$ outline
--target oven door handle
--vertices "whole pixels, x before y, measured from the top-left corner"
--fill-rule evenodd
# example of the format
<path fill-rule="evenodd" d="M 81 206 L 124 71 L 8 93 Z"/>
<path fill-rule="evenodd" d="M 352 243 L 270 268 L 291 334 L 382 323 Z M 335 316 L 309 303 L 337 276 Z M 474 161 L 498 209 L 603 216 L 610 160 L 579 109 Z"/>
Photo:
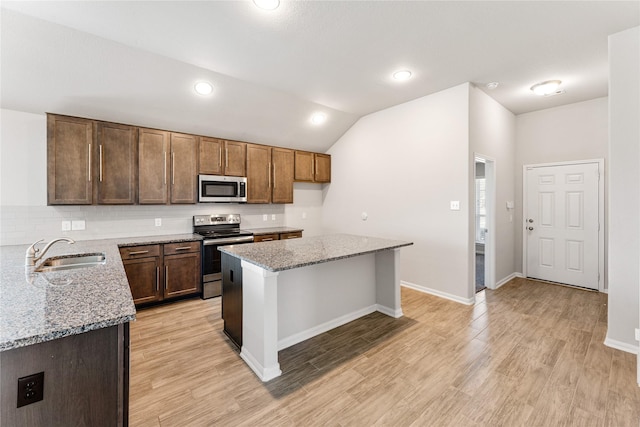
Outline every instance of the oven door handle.
<path fill-rule="evenodd" d="M 217 245 L 219 246 L 228 244 L 239 243 L 253 243 L 253 236 L 244 237 L 226 238 L 218 239 L 214 239 L 204 240 L 203 243 L 204 246 Z"/>

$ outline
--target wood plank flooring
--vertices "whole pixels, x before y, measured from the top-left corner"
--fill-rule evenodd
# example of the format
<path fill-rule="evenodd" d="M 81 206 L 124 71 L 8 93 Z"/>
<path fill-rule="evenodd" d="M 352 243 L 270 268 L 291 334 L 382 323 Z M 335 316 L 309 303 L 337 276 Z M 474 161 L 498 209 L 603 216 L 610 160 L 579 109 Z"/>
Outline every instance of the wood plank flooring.
<path fill-rule="evenodd" d="M 402 288 L 403 319 L 393 319 L 377 312 L 279 352 L 282 376 L 264 384 L 247 367 L 222 332 L 220 299 L 190 300 L 138 311 L 138 320 L 131 325 L 131 369 L 130 426 L 142 426 L 504 426 L 640 426 L 640 389 L 636 382 L 636 356 L 603 346 L 606 331 L 607 295 L 517 278 L 497 290 L 480 292 L 473 307 Z"/>

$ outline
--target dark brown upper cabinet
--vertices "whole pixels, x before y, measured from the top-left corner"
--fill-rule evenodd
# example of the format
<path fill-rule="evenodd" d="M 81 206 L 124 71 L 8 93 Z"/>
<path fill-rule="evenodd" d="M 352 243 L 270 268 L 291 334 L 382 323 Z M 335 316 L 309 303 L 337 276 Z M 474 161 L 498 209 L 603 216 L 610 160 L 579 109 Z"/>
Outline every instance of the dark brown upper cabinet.
<path fill-rule="evenodd" d="M 101 122 L 97 122 L 97 141 L 96 148 L 97 152 L 94 156 L 97 163 L 95 167 L 97 174 L 97 204 L 135 204 L 137 200 L 138 156 L 138 128 L 119 124 Z"/>
<path fill-rule="evenodd" d="M 93 188 L 94 180 L 92 176 L 92 147 L 94 147 L 95 124 L 92 120 L 56 115 L 47 113 L 47 204 L 52 205 L 88 205 L 93 204 Z"/>
<path fill-rule="evenodd" d="M 237 176 L 246 176 L 246 148 L 247 144 L 243 142 L 222 140 L 220 139 L 205 137 L 200 137 L 200 147 L 199 174 Z"/>
<path fill-rule="evenodd" d="M 295 167 L 294 180 L 300 182 L 308 182 L 327 183 L 331 181 L 331 155 L 295 150 Z"/>
<path fill-rule="evenodd" d="M 171 133 L 170 144 L 171 151 L 170 178 L 170 203 L 175 204 L 195 204 L 197 200 L 198 151 L 198 137 L 186 134 Z"/>
<path fill-rule="evenodd" d="M 249 203 L 271 203 L 271 191 L 272 187 L 271 176 L 271 147 L 267 146 L 251 144 L 247 144 L 247 201 Z"/>
<path fill-rule="evenodd" d="M 170 147 L 170 139 L 169 132 L 152 129 L 139 128 L 139 149 L 138 153 L 139 157 L 138 169 L 139 181 L 139 204 L 168 204 L 169 198 L 168 184 Z"/>
<path fill-rule="evenodd" d="M 293 188 L 294 166 L 294 151 L 289 149 L 274 147 L 272 149 L 272 173 L 273 177 L 272 182 L 272 203 L 293 203 Z"/>

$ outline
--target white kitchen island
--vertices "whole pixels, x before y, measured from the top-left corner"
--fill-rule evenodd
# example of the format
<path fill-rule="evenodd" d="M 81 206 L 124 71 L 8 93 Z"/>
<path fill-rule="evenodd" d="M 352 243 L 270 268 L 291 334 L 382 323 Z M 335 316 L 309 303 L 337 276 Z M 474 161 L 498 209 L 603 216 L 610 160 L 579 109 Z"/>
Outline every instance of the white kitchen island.
<path fill-rule="evenodd" d="M 241 275 L 241 357 L 264 382 L 281 375 L 278 359 L 278 351 L 375 311 L 397 318 L 401 316 L 399 261 L 401 247 L 412 245 L 410 242 L 342 234 L 220 247 L 223 254 L 223 270 L 233 278 L 233 265 L 241 267 L 241 272 L 235 271 L 236 276 Z M 224 317 L 225 294 L 223 290 L 223 313 Z"/>

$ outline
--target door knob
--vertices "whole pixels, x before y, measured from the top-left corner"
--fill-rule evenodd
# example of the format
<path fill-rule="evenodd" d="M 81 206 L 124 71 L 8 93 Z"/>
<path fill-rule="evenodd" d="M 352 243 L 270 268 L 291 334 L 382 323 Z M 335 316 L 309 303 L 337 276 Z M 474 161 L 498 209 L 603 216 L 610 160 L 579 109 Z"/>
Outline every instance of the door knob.
<path fill-rule="evenodd" d="M 528 227 L 529 232 L 530 231 L 533 231 L 534 229 L 534 227 Z"/>
<path fill-rule="evenodd" d="M 533 223 L 535 221 L 532 219 L 528 219 L 529 224 L 530 223 Z"/>

